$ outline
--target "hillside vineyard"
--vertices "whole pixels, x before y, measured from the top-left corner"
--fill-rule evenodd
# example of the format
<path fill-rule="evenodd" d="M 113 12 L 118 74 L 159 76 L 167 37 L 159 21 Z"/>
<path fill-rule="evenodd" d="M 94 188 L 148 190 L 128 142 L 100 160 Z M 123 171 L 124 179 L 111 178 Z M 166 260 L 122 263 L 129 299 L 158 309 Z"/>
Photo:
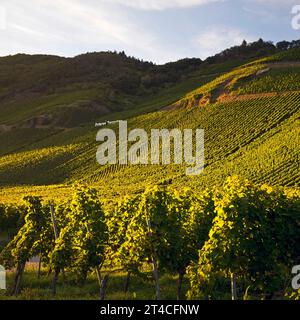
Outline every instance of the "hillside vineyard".
<path fill-rule="evenodd" d="M 8 270 L 8 294 L 0 293 L 0 298 L 73 299 L 286 299 L 300 300 L 300 291 L 297 282 L 300 251 L 300 51 L 298 42 L 292 42 L 288 47 L 276 46 L 261 40 L 252 44 L 245 43 L 206 60 L 186 59 L 160 66 L 128 57 L 123 53 L 92 53 L 71 58 L 19 55 L 0 58 L 0 158 L 0 264 Z M 195 165 L 201 169 L 197 175 L 188 175 L 186 169 Z M 204 139 L 197 144 L 197 133 Z M 166 135 L 159 145 L 162 132 Z"/>

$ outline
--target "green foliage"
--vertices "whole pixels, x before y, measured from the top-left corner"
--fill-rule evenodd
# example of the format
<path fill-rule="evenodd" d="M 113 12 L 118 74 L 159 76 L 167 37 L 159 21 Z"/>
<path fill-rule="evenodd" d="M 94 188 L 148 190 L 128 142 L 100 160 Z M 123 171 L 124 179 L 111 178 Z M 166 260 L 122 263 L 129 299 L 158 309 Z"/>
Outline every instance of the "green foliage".
<path fill-rule="evenodd" d="M 290 300 L 298 300 L 296 301 L 300 300 L 300 290 L 296 291 L 293 291 L 286 294 L 285 297 Z"/>
<path fill-rule="evenodd" d="M 299 242 L 300 238 L 300 190 L 276 188 L 265 185 L 258 186 L 235 176 L 228 178 L 222 188 L 216 188 L 195 193 L 186 188 L 183 192 L 172 191 L 171 186 L 164 183 L 157 186 L 147 188 L 143 193 L 133 197 L 128 197 L 115 206 L 112 204 L 109 211 L 105 213 L 96 190 L 79 185 L 75 186 L 72 200 L 54 205 L 59 235 L 55 241 L 53 227 L 48 206 L 43 206 L 39 197 L 27 197 L 25 222 L 16 235 L 1 253 L 1 261 L 6 267 L 11 268 L 17 265 L 18 269 L 34 255 L 39 255 L 44 263 L 57 272 L 63 269 L 74 276 L 82 283 L 86 280 L 90 271 L 105 266 L 105 270 L 111 273 L 120 270 L 141 276 L 146 282 L 151 265 L 155 261 L 160 275 L 166 273 L 182 277 L 187 269 L 190 286 L 187 297 L 194 299 L 229 298 L 229 277 L 232 273 L 237 277 L 239 298 L 243 295 L 245 299 L 270 297 L 280 291 L 292 300 L 296 297 L 286 284 L 290 276 L 290 266 L 300 262 Z"/>
<path fill-rule="evenodd" d="M 191 191 L 187 190 L 183 194 L 173 193 L 164 185 L 160 185 L 152 188 L 148 188 L 140 198 L 133 199 L 139 203 L 134 202 L 134 210 L 130 210 L 130 215 L 128 215 L 128 205 L 131 202 L 126 202 L 121 212 L 125 213 L 126 231 L 122 222 L 118 223 L 120 234 L 123 232 L 122 243 L 118 251 L 119 263 L 129 271 L 134 272 L 141 272 L 143 265 L 156 261 L 159 272 L 167 271 L 173 273 L 185 274 L 186 267 L 197 258 L 198 247 L 199 243 L 204 242 L 207 238 L 214 215 L 214 204 L 212 198 L 212 194 L 208 191 L 204 192 L 198 199 Z M 114 218 L 113 223 L 117 223 Z"/>
<path fill-rule="evenodd" d="M 85 280 L 88 271 L 92 268 L 97 267 L 104 262 L 104 257 L 105 247 L 107 240 L 107 227 L 105 221 L 105 216 L 98 198 L 96 190 L 80 186 L 75 186 L 74 196 L 70 204 L 70 209 L 66 215 L 67 223 L 60 231 L 59 237 L 55 241 L 55 246 L 50 255 L 51 266 L 56 270 L 67 268 L 75 271 L 80 280 Z"/>
<path fill-rule="evenodd" d="M 121 208 L 116 211 L 118 216 L 119 222 L 114 218 L 111 223 L 118 225 L 118 233 L 113 232 L 112 238 L 121 235 L 121 244 L 117 242 L 119 247 L 118 254 L 120 264 L 127 267 L 131 271 L 135 271 L 142 267 L 144 262 L 148 263 L 156 260 L 159 265 L 159 270 L 163 271 L 166 270 L 173 273 L 185 273 L 185 270 L 191 261 L 196 259 L 198 250 L 196 245 L 206 240 L 214 215 L 214 205 L 211 193 L 207 191 L 202 194 L 199 198 L 187 190 L 181 195 L 171 192 L 166 186 L 162 185 L 157 187 L 148 188 L 140 198 L 134 198 L 133 202 L 127 201 Z M 123 213 L 123 222 L 120 221 L 120 213 Z"/>
<path fill-rule="evenodd" d="M 276 92 L 299 91 L 300 75 L 300 70 L 298 65 L 293 67 L 282 67 L 271 69 L 267 74 L 260 77 L 255 78 L 250 81 L 242 81 L 236 84 L 236 88 L 240 83 L 240 86 L 235 93 L 242 94 L 254 94 Z"/>
<path fill-rule="evenodd" d="M 171 196 L 167 191 L 163 185 L 146 190 L 144 194 L 143 194 L 138 207 L 128 226 L 126 236 L 126 240 L 121 248 L 122 255 L 128 257 L 132 262 L 138 266 L 141 266 L 145 262 L 150 262 L 154 259 L 159 259 L 168 254 L 165 250 L 168 246 L 170 242 L 171 232 L 176 232 L 176 229 L 171 230 L 174 223 L 173 217 L 170 214 Z"/>
<path fill-rule="evenodd" d="M 208 296 L 212 297 L 216 279 L 222 274 L 227 277 L 231 274 L 235 274 L 244 287 L 250 286 L 251 290 L 266 295 L 283 289 L 286 278 L 290 271 L 289 266 L 299 260 L 300 254 L 295 241 L 299 241 L 299 217 L 300 209 L 298 200 L 289 198 L 281 191 L 275 190 L 265 185 L 257 187 L 246 181 L 241 181 L 236 176 L 228 179 L 221 193 L 217 197 L 215 202 L 217 215 L 209 234 L 209 238 L 199 252 L 199 263 L 190 268 L 189 273 L 191 288 L 188 294 L 189 298 L 200 298 L 206 288 Z M 204 290 L 203 283 L 207 283 Z"/>
<path fill-rule="evenodd" d="M 0 237 L 4 237 L 0 240 L 0 249 L 3 245 L 5 246 L 9 240 L 15 236 L 19 229 L 24 223 L 24 216 L 25 208 L 22 206 L 8 205 L 0 204 Z"/>
<path fill-rule="evenodd" d="M 131 166 L 113 165 L 99 166 L 95 160 L 95 150 L 97 146 L 95 139 L 96 130 L 86 127 L 69 129 L 55 128 L 24 128 L 0 133 L 4 141 L 0 167 L 0 182 L 5 187 L 0 190 L 1 202 L 16 202 L 25 194 L 40 194 L 47 200 L 57 196 L 62 199 L 70 198 L 72 192 L 71 185 L 77 180 L 95 187 L 108 201 L 136 193 L 150 184 L 155 184 L 162 179 L 173 178 L 174 187 L 182 190 L 183 186 L 199 189 L 222 184 L 226 176 L 237 174 L 258 183 L 268 183 L 274 185 L 296 186 L 300 185 L 299 166 L 299 117 L 298 68 L 283 61 L 259 61 L 233 69 L 235 61 L 231 63 L 203 65 L 183 82 L 164 88 L 156 93 L 130 100 L 134 107 L 113 114 L 113 119 L 122 119 L 129 118 L 129 130 L 135 128 L 143 128 L 148 132 L 154 128 L 169 128 L 192 129 L 201 128 L 205 130 L 206 166 L 204 173 L 196 179 L 190 178 L 186 179 L 182 174 L 186 166 Z M 206 96 L 212 100 L 213 104 L 197 106 L 199 101 Z M 134 115 L 160 109 L 160 107 L 174 105 L 170 109 L 153 112 L 134 117 Z M 173 103 L 182 97 L 188 107 Z M 243 93 L 251 93 L 250 96 L 235 96 L 239 89 Z M 104 58 L 90 55 L 92 61 Z M 66 102 L 57 100 L 58 108 Z M 20 106 L 15 109 L 7 108 L 15 114 Z M 256 74 L 269 68 L 268 73 Z M 225 100 L 219 99 L 224 94 L 228 95 Z M 189 92 L 194 87 L 199 87 L 196 91 Z M 186 62 L 182 62 L 182 68 L 186 68 Z M 233 70 L 226 74 L 222 74 L 229 69 Z M 25 106 L 26 111 L 32 108 Z M 38 102 L 37 107 L 44 103 Z M 296 58 L 293 64 L 298 63 Z"/>
<path fill-rule="evenodd" d="M 276 55 L 237 67 L 250 59 L 214 64 L 214 61 L 225 61 L 231 57 L 260 55 L 277 50 L 274 45 L 261 41 L 233 48 L 203 63 L 197 59 L 188 59 L 162 66 L 156 66 L 128 57 L 123 53 L 93 53 L 70 59 L 46 56 L 28 56 L 20 55 L 0 59 L 1 108 L 3 115 L 0 128 L 1 148 L 0 180 L 3 187 L 0 191 L 1 202 L 18 204 L 0 205 L 0 232 L 5 231 L 11 240 L 2 251 L 0 262 L 10 268 L 24 264 L 33 256 L 39 255 L 45 265 L 56 270 L 63 269 L 83 281 L 92 269 L 105 265 L 110 272 L 117 268 L 148 277 L 150 262 L 157 261 L 160 275 L 166 272 L 171 275 L 188 271 L 190 285 L 189 298 L 229 298 L 229 276 L 234 273 L 237 277 L 240 297 L 268 297 L 278 290 L 288 298 L 297 299 L 297 293 L 292 293 L 286 288 L 291 264 L 300 263 L 299 230 L 300 195 L 297 189 L 272 188 L 265 184 L 296 187 L 300 185 L 299 72 L 299 48 L 282 52 Z M 129 129 L 143 128 L 148 132 L 154 128 L 205 129 L 206 168 L 200 177 L 184 177 L 185 165 L 132 166 L 110 165 L 100 167 L 95 161 L 95 131 L 88 126 L 76 127 L 84 123 L 109 119 L 129 119 Z M 59 237 L 55 240 L 49 207 L 45 202 L 54 198 Z M 220 188 L 225 178 L 235 174 L 249 179 L 256 184 L 232 177 Z M 173 180 L 171 186 L 152 186 L 165 179 Z M 78 180 L 91 186 L 87 188 L 79 185 L 72 189 L 71 184 Z M 28 195 L 25 206 L 18 201 L 24 194 Z M 124 195 L 125 200 L 115 204 Z M 22 74 L 15 82 L 16 74 Z"/>
<path fill-rule="evenodd" d="M 131 198 L 127 197 L 123 200 L 119 202 L 115 208 L 106 214 L 106 220 L 108 229 L 109 239 L 107 250 L 106 254 L 108 261 L 112 268 L 115 266 L 119 266 L 125 269 L 130 272 L 134 271 L 135 273 L 137 270 L 137 266 L 134 261 L 132 261 L 131 257 L 127 255 L 127 249 L 124 250 L 124 246 L 126 246 L 126 237 L 130 223 L 136 214 L 139 204 L 140 200 L 140 196 L 136 196 Z"/>
<path fill-rule="evenodd" d="M 11 268 L 17 265 L 24 264 L 32 257 L 39 254 L 43 250 L 44 256 L 47 255 L 47 250 L 44 250 L 47 246 L 45 246 L 45 241 L 49 242 L 53 241 L 53 236 L 51 237 L 49 230 L 49 215 L 42 205 L 40 197 L 25 197 L 24 200 L 26 204 L 26 211 L 25 222 L 11 242 L 7 245 L 1 253 L 0 259 L 2 264 L 9 268 Z M 43 237 L 47 234 L 47 238 Z"/>

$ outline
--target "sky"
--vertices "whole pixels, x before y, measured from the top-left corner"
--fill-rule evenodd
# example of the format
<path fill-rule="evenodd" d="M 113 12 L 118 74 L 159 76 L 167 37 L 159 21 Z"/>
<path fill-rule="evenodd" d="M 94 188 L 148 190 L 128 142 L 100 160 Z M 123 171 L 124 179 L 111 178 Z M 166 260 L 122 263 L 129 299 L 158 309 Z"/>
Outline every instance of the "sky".
<path fill-rule="evenodd" d="M 69 57 L 88 52 L 101 51 L 124 51 L 131 56 L 160 64 L 188 57 L 206 58 L 234 45 L 240 45 L 244 39 L 249 42 L 261 39 L 273 41 L 300 39 L 300 29 L 296 30 L 292 27 L 292 20 L 295 15 L 292 11 L 293 6 L 300 4 L 300 0 L 50 0 L 0 0 L 0 56 L 4 56 L 17 53 L 40 54 L 51 54 Z"/>

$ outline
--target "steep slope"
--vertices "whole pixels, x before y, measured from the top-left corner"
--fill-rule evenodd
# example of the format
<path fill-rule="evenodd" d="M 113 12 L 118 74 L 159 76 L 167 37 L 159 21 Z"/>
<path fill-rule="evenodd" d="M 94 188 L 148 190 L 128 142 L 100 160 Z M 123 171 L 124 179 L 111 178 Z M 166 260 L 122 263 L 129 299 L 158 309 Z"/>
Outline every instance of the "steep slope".
<path fill-rule="evenodd" d="M 296 48 L 286 52 L 277 54 L 269 57 L 252 62 L 241 67 L 236 68 L 230 72 L 218 77 L 213 81 L 204 85 L 189 93 L 174 105 L 177 106 L 190 106 L 201 105 L 229 100 L 251 99 L 253 96 L 240 97 L 241 95 L 252 94 L 257 96 L 262 93 L 274 96 L 275 93 L 284 92 L 296 91 L 300 89 L 300 79 L 299 75 L 300 65 L 300 49 Z"/>

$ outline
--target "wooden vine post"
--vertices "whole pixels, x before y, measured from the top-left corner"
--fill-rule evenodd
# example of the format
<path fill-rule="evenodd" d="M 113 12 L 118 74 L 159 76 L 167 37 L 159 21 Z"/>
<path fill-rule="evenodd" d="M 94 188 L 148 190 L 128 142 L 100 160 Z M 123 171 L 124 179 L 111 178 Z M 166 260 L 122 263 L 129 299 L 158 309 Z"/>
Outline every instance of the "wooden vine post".
<path fill-rule="evenodd" d="M 100 288 L 99 297 L 100 295 L 100 300 L 104 300 L 105 298 L 106 291 L 108 279 L 109 279 L 109 275 L 107 273 L 102 280 L 101 273 L 99 266 L 98 265 L 95 267 L 95 271 L 97 276 L 98 283 Z M 87 232 L 89 233 L 90 231 L 88 224 L 87 223 L 85 224 Z"/>
<path fill-rule="evenodd" d="M 50 210 L 52 223 L 54 232 L 55 240 L 58 239 L 59 235 L 59 233 L 56 218 L 55 214 L 54 207 L 53 203 L 50 203 Z M 56 288 L 58 277 L 60 271 L 59 267 L 54 270 L 54 274 L 52 284 L 52 291 L 53 295 L 56 295 Z M 65 278 L 64 274 L 64 270 L 61 270 L 62 271 L 63 279 Z"/>
<path fill-rule="evenodd" d="M 21 282 L 25 267 L 26 263 L 27 262 L 19 262 L 16 269 L 16 274 L 13 288 L 12 292 L 12 296 L 13 295 L 17 296 L 20 292 L 21 284 Z"/>
<path fill-rule="evenodd" d="M 156 299 L 159 300 L 160 300 L 160 291 L 159 278 L 158 273 L 157 262 L 154 253 L 154 249 L 152 247 L 152 255 L 153 273 L 155 283 L 156 291 Z M 149 233 L 149 237 L 153 236 L 152 235 L 151 228 L 151 222 L 149 217 L 147 220 L 147 224 Z"/>
<path fill-rule="evenodd" d="M 232 300 L 237 300 L 237 285 L 236 274 L 232 272 L 231 273 L 231 292 Z"/>
<path fill-rule="evenodd" d="M 129 289 L 130 282 L 131 276 L 131 272 L 128 272 L 124 283 L 124 291 L 125 295 L 126 295 Z"/>
<path fill-rule="evenodd" d="M 42 264 L 41 253 L 41 251 L 39 255 L 38 270 L 38 274 L 37 272 L 38 279 L 40 279 L 41 273 L 41 266 Z"/>

